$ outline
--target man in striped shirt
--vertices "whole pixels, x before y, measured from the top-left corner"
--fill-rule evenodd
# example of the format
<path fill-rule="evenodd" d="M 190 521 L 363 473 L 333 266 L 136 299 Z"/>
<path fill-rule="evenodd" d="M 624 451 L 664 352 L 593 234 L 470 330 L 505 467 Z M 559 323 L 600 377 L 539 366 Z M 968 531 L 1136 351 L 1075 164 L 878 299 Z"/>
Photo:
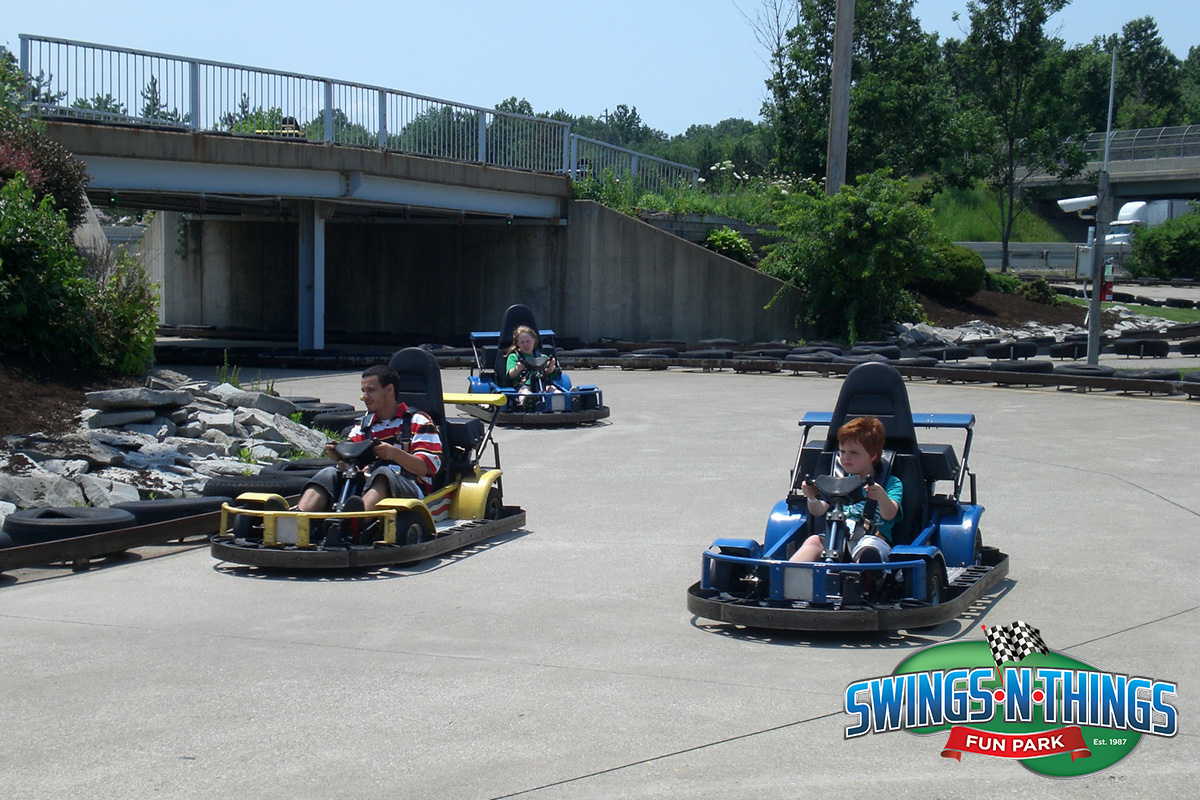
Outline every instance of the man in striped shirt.
<path fill-rule="evenodd" d="M 441 467 L 442 443 L 437 426 L 427 414 L 397 401 L 396 394 L 399 378 L 393 369 L 377 364 L 362 373 L 362 398 L 367 412 L 361 424 L 350 437 L 350 441 L 377 440 L 374 452 L 377 461 L 369 468 L 367 489 L 362 498 L 365 509 L 370 511 L 385 497 L 406 497 L 421 498 L 433 488 L 433 480 Z M 306 486 L 297 507 L 302 511 L 320 512 L 328 509 L 341 490 L 338 468 L 328 467 L 318 472 Z M 338 457 L 332 443 L 326 447 L 327 455 L 336 462 Z"/>

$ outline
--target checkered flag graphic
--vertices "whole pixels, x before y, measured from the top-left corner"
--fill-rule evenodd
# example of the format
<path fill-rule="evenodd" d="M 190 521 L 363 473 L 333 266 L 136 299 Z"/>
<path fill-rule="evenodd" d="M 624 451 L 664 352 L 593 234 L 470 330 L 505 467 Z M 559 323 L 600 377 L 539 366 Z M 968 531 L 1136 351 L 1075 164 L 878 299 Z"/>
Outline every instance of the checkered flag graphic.
<path fill-rule="evenodd" d="M 1016 621 L 1008 625 L 994 626 L 989 629 L 985 627 L 985 633 L 991 653 L 997 667 L 1008 661 L 1016 662 L 1033 653 L 1049 654 L 1049 650 L 1040 635 L 1039 630 L 1022 621 Z"/>

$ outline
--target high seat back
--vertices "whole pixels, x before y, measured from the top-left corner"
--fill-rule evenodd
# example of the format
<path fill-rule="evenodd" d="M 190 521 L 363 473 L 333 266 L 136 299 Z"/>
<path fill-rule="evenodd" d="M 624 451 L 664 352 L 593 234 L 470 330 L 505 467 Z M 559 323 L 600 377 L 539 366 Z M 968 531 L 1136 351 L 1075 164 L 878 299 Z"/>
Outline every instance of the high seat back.
<path fill-rule="evenodd" d="M 500 329 L 495 361 L 496 381 L 497 386 L 501 388 L 511 388 L 512 384 L 508 377 L 506 366 L 509 348 L 512 344 L 512 333 L 518 327 L 524 325 L 529 327 L 535 331 L 539 330 L 531 310 L 523 304 L 512 304 L 505 312 Z"/>
<path fill-rule="evenodd" d="M 389 365 L 397 374 L 399 382 L 396 394 L 397 401 L 420 410 L 431 417 L 438 428 L 442 443 L 443 456 L 441 468 L 433 480 L 435 488 L 441 486 L 447 471 L 447 453 L 450 447 L 450 440 L 444 405 L 440 368 L 436 359 L 429 351 L 413 346 L 398 351 L 390 358 Z"/>
<path fill-rule="evenodd" d="M 880 420 L 886 431 L 885 451 L 893 451 L 891 473 L 903 484 L 902 518 L 893 529 L 893 544 L 909 543 L 926 525 L 928 510 L 928 487 L 923 476 L 920 452 L 905 383 L 899 373 L 890 365 L 880 362 L 867 362 L 856 367 L 846 376 L 833 412 L 823 453 L 819 463 L 823 466 L 834 463 L 833 455 L 838 451 L 837 431 L 845 423 L 858 417 L 873 416 Z"/>

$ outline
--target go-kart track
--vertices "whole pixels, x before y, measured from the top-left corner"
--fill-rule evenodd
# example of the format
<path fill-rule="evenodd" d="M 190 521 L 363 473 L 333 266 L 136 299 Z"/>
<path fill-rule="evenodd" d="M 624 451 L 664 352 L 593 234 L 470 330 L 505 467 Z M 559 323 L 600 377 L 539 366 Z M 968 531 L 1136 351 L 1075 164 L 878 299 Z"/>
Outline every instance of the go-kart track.
<path fill-rule="evenodd" d="M 913 411 L 975 414 L 970 471 L 976 473 L 984 539 L 1010 555 L 1009 576 L 963 616 L 929 629 L 888 633 L 801 633 L 749 629 L 693 617 L 684 603 L 706 547 L 717 537 L 761 537 L 769 509 L 786 491 L 805 411 L 833 407 L 842 379 L 675 369 L 657 372 L 606 369 L 599 373 L 613 417 L 586 428 L 500 429 L 506 499 L 528 511 L 525 527 L 420 564 L 360 571 L 288 572 L 219 563 L 205 545 L 156 558 L 107 562 L 86 572 L 24 583 L 0 575 L 0 666 L 5 743 L 0 755 L 0 778 L 10 797 L 503 798 L 962 797 L 1187 797 L 1200 779 L 1199 694 L 1194 676 L 1200 634 L 1198 408 L 1190 399 L 908 381 Z M 981 640 L 980 626 L 1018 621 L 1036 626 L 1051 649 L 1111 672 L 1177 681 L 1178 737 L 1146 737 L 1130 756 L 1105 772 L 1072 780 L 1048 780 L 1008 760 L 966 755 L 961 763 L 940 757 L 944 739 L 895 732 L 844 740 L 843 692 L 850 682 L 886 675 L 920 647 L 956 639 Z M 358 404 L 358 372 L 324 374 L 275 372 L 278 391 Z M 467 370 L 442 370 L 446 386 L 465 384 Z"/>

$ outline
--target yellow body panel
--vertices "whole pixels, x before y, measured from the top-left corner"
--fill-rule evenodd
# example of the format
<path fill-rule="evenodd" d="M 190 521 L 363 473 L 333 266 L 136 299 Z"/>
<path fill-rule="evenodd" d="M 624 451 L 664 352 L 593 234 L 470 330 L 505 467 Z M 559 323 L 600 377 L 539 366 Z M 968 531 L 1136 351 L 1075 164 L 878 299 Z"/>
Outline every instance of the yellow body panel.
<path fill-rule="evenodd" d="M 500 407 L 504 406 L 508 400 L 503 393 L 443 393 L 443 399 L 446 404 L 490 405 Z"/>
<path fill-rule="evenodd" d="M 475 520 L 483 518 L 489 491 L 501 475 L 501 470 L 493 469 L 478 473 L 473 479 L 464 479 L 461 484 L 452 504 L 451 516 L 457 519 L 464 519 Z"/>

